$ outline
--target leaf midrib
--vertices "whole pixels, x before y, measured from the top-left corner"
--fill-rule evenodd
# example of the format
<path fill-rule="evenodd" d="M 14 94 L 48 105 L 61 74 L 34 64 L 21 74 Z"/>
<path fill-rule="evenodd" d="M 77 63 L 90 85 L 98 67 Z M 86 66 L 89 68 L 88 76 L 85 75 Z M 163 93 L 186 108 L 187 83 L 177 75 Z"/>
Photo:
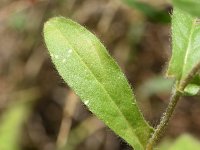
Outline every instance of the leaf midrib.
<path fill-rule="evenodd" d="M 135 136 L 139 142 L 140 146 L 144 148 L 142 144 L 136 135 L 133 131 L 135 129 L 132 129 L 132 127 L 128 121 L 123 113 L 122 113 L 117 105 L 110 95 L 105 88 L 101 83 L 96 77 L 94 74 L 87 65 L 82 59 L 78 53 L 75 49 L 73 49 L 76 54 L 83 64 L 84 65 L 86 66 L 91 73 L 93 77 L 94 77 L 97 82 L 105 92 L 108 96 L 108 97 L 111 101 L 116 107 L 119 113 L 120 114 L 122 115 L 125 121 L 130 128 L 132 132 L 133 136 Z M 68 41 L 64 35 L 62 34 L 61 30 L 58 30 L 60 29 L 55 27 L 56 30 L 61 33 L 62 37 L 66 40 Z M 93 47 L 94 47 L 92 43 L 91 43 Z"/>
<path fill-rule="evenodd" d="M 192 36 L 194 32 L 195 26 L 195 25 L 197 18 L 195 18 L 192 23 L 191 30 L 190 31 L 189 38 L 187 44 L 188 42 L 185 55 L 183 63 L 182 73 L 181 76 L 181 80 L 183 77 L 183 73 L 184 73 L 187 62 L 188 57 L 189 53 L 192 40 Z"/>

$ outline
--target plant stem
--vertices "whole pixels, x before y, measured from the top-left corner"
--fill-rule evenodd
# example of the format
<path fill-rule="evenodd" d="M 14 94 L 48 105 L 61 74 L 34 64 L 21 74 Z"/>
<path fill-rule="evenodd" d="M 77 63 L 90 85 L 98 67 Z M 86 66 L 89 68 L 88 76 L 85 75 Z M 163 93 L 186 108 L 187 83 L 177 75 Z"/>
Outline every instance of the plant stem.
<path fill-rule="evenodd" d="M 181 94 L 182 93 L 178 90 L 177 89 L 179 88 L 175 88 L 175 89 L 171 97 L 171 99 L 165 113 L 164 113 L 160 123 L 157 127 L 155 131 L 150 139 L 148 144 L 147 145 L 146 150 L 153 150 L 153 148 L 157 141 L 162 135 L 162 134 L 166 127 L 175 109 L 177 103 L 180 98 Z"/>
<path fill-rule="evenodd" d="M 177 103 L 182 95 L 183 92 L 185 88 L 188 84 L 193 78 L 199 70 L 200 68 L 200 63 L 198 63 L 191 71 L 187 76 L 187 77 L 180 82 L 181 83 L 176 84 L 175 89 L 174 87 L 173 93 L 171 97 L 170 101 L 165 113 L 164 113 L 160 123 L 157 127 L 155 131 L 149 141 L 146 147 L 146 150 L 153 150 L 153 148 L 156 143 L 160 138 L 165 130 L 171 117 L 172 116 L 174 111 L 177 104 Z"/>
<path fill-rule="evenodd" d="M 190 82 L 200 69 L 200 61 L 190 72 L 184 80 L 183 79 L 179 86 L 179 90 L 182 91 L 183 91 L 189 82 Z"/>

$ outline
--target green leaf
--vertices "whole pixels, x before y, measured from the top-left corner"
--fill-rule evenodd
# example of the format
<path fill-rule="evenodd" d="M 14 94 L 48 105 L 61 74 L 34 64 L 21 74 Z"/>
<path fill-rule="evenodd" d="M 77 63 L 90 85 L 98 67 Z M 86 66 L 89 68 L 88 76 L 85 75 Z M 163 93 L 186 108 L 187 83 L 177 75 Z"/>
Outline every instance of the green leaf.
<path fill-rule="evenodd" d="M 132 146 L 137 150 L 143 150 L 153 130 L 147 123 L 139 110 L 129 84 L 118 66 L 108 53 L 102 43 L 91 33 L 85 29 L 85 28 L 69 19 L 66 19 L 62 17 L 56 17 L 47 22 L 44 27 L 44 38 L 53 62 L 59 73 L 65 81 L 80 97 L 93 113 L 106 123 L 110 128 L 123 138 Z"/>
<path fill-rule="evenodd" d="M 200 146 L 200 142 L 196 139 L 193 137 L 189 135 L 185 134 L 185 135 L 180 136 L 175 142 L 172 146 L 170 146 L 169 150 L 199 150 Z"/>
<path fill-rule="evenodd" d="M 187 13 L 176 8 L 175 8 L 173 13 L 172 20 L 172 46 L 173 48 L 172 53 L 172 57 L 169 64 L 167 74 L 167 76 L 171 76 L 175 77 L 178 81 L 183 80 L 184 80 L 195 66 L 199 63 L 200 63 L 200 25 L 198 22 L 198 18 L 192 16 Z"/>
<path fill-rule="evenodd" d="M 200 90 L 200 86 L 195 84 L 189 84 L 189 86 L 188 84 L 184 90 L 184 95 L 187 96 L 193 96 L 198 95 Z"/>
<path fill-rule="evenodd" d="M 173 3 L 175 7 L 182 9 L 182 10 L 187 12 L 191 14 L 192 15 L 199 17 L 200 17 L 200 1 L 198 0 L 173 0 Z"/>
<path fill-rule="evenodd" d="M 163 10 L 159 10 L 150 5 L 147 4 L 142 2 L 139 2 L 135 0 L 122 0 L 130 6 L 140 11 L 146 16 L 153 22 L 169 23 L 170 21 L 170 16 L 167 12 Z"/>
<path fill-rule="evenodd" d="M 186 96 L 192 96 L 199 95 L 200 93 L 200 75 L 198 74 L 196 75 L 195 75 L 191 82 L 188 84 L 184 90 L 184 93 L 182 93 Z"/>

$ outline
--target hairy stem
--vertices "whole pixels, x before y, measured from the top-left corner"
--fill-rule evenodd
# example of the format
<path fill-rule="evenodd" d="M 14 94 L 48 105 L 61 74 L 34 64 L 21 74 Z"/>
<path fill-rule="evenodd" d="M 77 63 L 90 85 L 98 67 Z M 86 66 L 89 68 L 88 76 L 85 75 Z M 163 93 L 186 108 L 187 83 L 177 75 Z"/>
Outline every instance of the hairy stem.
<path fill-rule="evenodd" d="M 149 141 L 146 147 L 146 150 L 153 150 L 153 148 L 156 143 L 161 137 L 167 126 L 171 117 L 172 117 L 174 111 L 177 104 L 177 103 L 182 95 L 183 92 L 185 88 L 190 82 L 197 73 L 199 71 L 200 67 L 200 63 L 198 63 L 191 71 L 187 76 L 187 77 L 180 82 L 181 83 L 176 84 L 176 86 L 173 91 L 169 104 L 162 118 L 160 123 L 157 127 L 155 131 Z"/>
<path fill-rule="evenodd" d="M 180 83 L 179 88 L 180 91 L 183 91 L 187 85 L 194 77 L 198 72 L 200 69 L 200 61 L 190 72 L 184 80 Z"/>
<path fill-rule="evenodd" d="M 154 145 L 155 145 L 158 140 L 162 135 L 164 131 L 167 126 L 170 119 L 175 109 L 177 103 L 180 98 L 181 94 L 181 93 L 176 87 L 171 97 L 171 99 L 165 113 L 164 113 L 160 123 L 157 127 L 154 133 L 150 139 L 148 144 L 147 145 L 146 150 L 153 150 Z"/>

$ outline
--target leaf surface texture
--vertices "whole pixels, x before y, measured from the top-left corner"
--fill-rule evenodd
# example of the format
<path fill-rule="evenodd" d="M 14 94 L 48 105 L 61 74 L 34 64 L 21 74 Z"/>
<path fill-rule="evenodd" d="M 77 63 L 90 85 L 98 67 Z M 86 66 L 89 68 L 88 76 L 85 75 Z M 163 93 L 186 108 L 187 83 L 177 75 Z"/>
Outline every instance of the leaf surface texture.
<path fill-rule="evenodd" d="M 195 66 L 199 63 L 200 63 L 200 25 L 198 19 L 199 18 L 194 17 L 183 11 L 176 8 L 175 9 L 172 18 L 172 49 L 173 47 L 172 53 L 172 57 L 169 64 L 168 68 L 167 75 L 175 77 L 178 81 L 184 80 Z"/>
<path fill-rule="evenodd" d="M 68 85 L 77 93 L 88 108 L 108 126 L 114 131 L 128 142 L 132 146 L 137 150 L 143 150 L 150 136 L 152 129 L 144 119 L 136 104 L 136 102 L 130 86 L 125 77 L 116 63 L 111 57 L 101 42 L 91 33 L 83 27 L 69 19 L 66 19 L 62 17 L 56 17 L 45 23 L 44 32 L 45 41 L 53 62 L 59 73 Z"/>

